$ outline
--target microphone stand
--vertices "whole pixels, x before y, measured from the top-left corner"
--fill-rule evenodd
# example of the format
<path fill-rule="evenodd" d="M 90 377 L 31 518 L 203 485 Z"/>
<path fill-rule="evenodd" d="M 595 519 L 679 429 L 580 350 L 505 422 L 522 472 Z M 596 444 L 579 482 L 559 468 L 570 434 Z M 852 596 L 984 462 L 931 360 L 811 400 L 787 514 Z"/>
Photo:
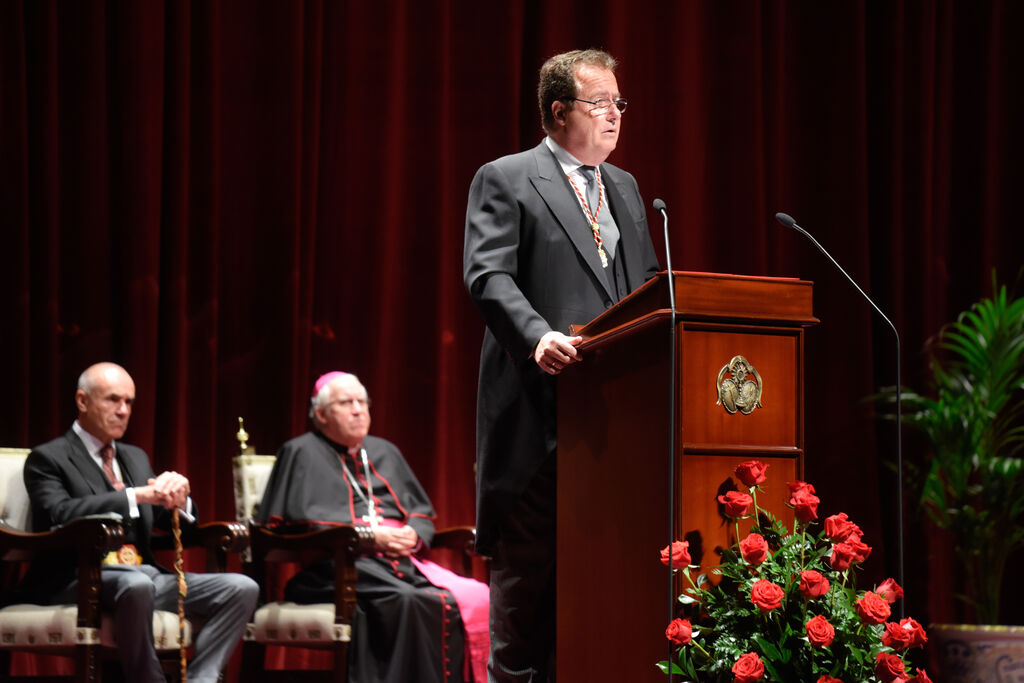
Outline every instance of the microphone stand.
<path fill-rule="evenodd" d="M 663 231 L 664 235 L 670 311 L 670 333 L 671 355 L 669 381 L 669 498 L 669 566 L 668 597 L 669 615 L 666 623 L 671 623 L 674 617 L 675 589 L 672 545 L 675 539 L 675 497 L 676 483 L 675 460 L 675 436 L 676 400 L 675 383 L 678 372 L 678 365 L 676 335 L 676 325 L 677 321 L 674 286 L 674 276 L 671 261 L 667 214 L 665 204 L 661 199 L 655 199 L 652 207 L 663 215 Z M 672 647 L 670 641 L 668 649 L 668 681 L 674 680 L 672 672 Z"/>
<path fill-rule="evenodd" d="M 896 506 L 897 510 L 897 580 L 900 586 L 904 586 L 903 563 L 903 521 L 902 478 L 903 474 L 902 455 L 902 393 L 900 355 L 900 338 L 896 327 L 875 303 L 817 240 L 808 232 L 797 224 L 791 216 L 781 212 L 775 214 L 775 218 L 783 225 L 793 229 L 807 237 L 835 266 L 867 301 L 889 326 L 894 334 L 896 342 L 896 385 L 897 479 Z M 904 618 L 904 601 L 900 600 L 899 617 Z"/>

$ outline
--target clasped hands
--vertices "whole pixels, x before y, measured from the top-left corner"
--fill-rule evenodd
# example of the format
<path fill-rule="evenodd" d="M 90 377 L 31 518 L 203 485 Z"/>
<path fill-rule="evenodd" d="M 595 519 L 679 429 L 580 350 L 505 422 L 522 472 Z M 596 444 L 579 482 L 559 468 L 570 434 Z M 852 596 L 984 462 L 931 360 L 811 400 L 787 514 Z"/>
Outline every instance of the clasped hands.
<path fill-rule="evenodd" d="M 162 473 L 154 479 L 148 479 L 146 486 L 134 488 L 137 502 L 163 506 L 165 509 L 184 508 L 190 492 L 189 480 L 183 475 L 173 471 Z"/>
<path fill-rule="evenodd" d="M 403 557 L 412 555 L 419 544 L 419 539 L 417 534 L 410 526 L 406 525 L 401 527 L 376 526 L 373 530 L 375 541 L 375 546 L 378 551 L 389 557 Z"/>

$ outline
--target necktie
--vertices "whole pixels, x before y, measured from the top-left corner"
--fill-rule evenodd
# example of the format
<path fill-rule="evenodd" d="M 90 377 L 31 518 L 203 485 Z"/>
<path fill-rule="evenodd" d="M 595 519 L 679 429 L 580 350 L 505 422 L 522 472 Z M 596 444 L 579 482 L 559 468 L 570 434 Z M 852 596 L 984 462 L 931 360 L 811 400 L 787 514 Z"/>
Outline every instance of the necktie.
<path fill-rule="evenodd" d="M 592 214 L 596 214 L 597 208 L 600 201 L 600 190 L 597 180 L 595 167 L 584 165 L 580 169 L 587 181 L 587 194 L 586 194 L 588 206 Z"/>
<path fill-rule="evenodd" d="M 125 484 L 118 480 L 113 468 L 114 450 L 111 444 L 106 444 L 101 448 L 100 452 L 103 462 L 103 471 L 115 490 L 119 491 L 125 489 Z"/>

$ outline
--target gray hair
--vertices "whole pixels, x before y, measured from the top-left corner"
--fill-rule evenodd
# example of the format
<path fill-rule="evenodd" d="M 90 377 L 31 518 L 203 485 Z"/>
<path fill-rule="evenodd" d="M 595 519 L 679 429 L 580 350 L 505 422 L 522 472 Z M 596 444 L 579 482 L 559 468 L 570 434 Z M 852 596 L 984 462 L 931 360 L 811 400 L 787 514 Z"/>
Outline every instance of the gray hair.
<path fill-rule="evenodd" d="M 568 108 L 572 108 L 574 104 L 573 99 L 579 94 L 576 73 L 578 66 L 583 64 L 614 71 L 618 63 L 610 54 L 602 50 L 590 49 L 572 51 L 552 56 L 541 66 L 538 87 L 538 100 L 544 131 L 551 132 L 555 127 L 554 117 L 551 108 L 555 101 L 565 101 Z"/>
<path fill-rule="evenodd" d="M 315 411 L 327 404 L 330 392 L 331 385 L 338 380 L 351 378 L 363 388 L 364 394 L 367 393 L 365 387 L 356 375 L 346 372 L 340 372 L 338 375 L 327 382 L 311 397 L 309 410 L 308 414 L 310 419 L 315 421 Z"/>

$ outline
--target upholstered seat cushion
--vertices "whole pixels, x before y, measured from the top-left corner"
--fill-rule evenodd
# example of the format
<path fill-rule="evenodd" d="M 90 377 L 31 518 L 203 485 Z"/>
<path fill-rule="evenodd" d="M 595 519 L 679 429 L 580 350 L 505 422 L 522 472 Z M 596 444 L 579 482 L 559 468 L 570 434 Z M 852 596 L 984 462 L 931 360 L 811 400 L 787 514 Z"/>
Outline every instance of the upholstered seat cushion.
<path fill-rule="evenodd" d="M 15 530 L 23 531 L 28 529 L 31 510 L 27 492 L 23 482 L 22 473 L 24 462 L 29 452 L 27 449 L 0 448 L 0 522 Z"/>
<path fill-rule="evenodd" d="M 94 628 L 77 628 L 77 605 L 42 606 L 26 604 L 19 604 L 0 609 L 0 649 L 8 648 L 27 649 L 35 648 L 44 649 L 60 648 L 81 644 L 95 644 L 98 640 L 104 647 L 114 647 L 112 615 L 103 614 L 99 635 Z M 154 642 L 157 650 L 173 650 L 178 648 L 178 614 L 157 610 L 153 614 Z M 185 625 L 186 646 L 191 646 L 193 628 L 187 619 Z"/>
<path fill-rule="evenodd" d="M 335 624 L 335 612 L 334 605 L 329 603 L 302 605 L 291 602 L 273 602 L 257 609 L 244 637 L 248 641 L 256 641 L 268 644 L 319 644 L 326 645 L 336 642 L 348 642 L 351 638 L 351 626 Z"/>

